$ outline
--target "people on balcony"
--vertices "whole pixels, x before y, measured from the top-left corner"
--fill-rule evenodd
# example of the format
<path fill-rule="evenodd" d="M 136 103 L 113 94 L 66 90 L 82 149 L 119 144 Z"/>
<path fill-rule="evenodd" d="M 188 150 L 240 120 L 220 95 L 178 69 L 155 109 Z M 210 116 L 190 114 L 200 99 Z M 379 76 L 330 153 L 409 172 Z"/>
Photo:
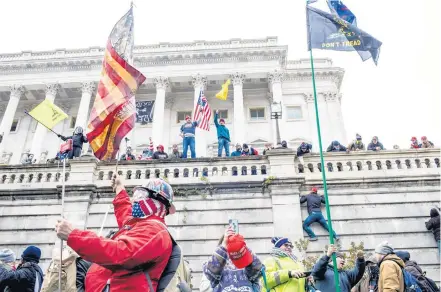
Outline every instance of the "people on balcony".
<path fill-rule="evenodd" d="M 66 137 L 62 135 L 58 134 L 58 137 L 62 139 L 63 141 L 67 141 L 68 139 L 72 139 L 72 148 L 69 152 L 68 155 L 68 159 L 73 159 L 74 157 L 76 158 L 81 156 L 81 155 L 83 144 L 88 142 L 87 138 L 83 133 L 83 128 L 81 127 L 76 127 L 74 131 L 72 136 L 68 136 Z"/>
<path fill-rule="evenodd" d="M 362 141 L 362 136 L 357 133 L 356 135 L 356 139 L 354 140 L 348 145 L 347 149 L 348 153 L 350 151 L 361 151 L 365 150 L 365 146 L 363 142 Z"/>
<path fill-rule="evenodd" d="M 229 146 L 230 148 L 230 136 L 228 128 L 225 125 L 225 121 L 222 117 L 218 122 L 219 115 L 219 111 L 217 110 L 216 110 L 214 118 L 214 122 L 217 130 L 218 146 L 218 157 L 222 157 L 222 150 L 225 149 L 225 156 L 229 158 L 230 151 Z"/>
<path fill-rule="evenodd" d="M 305 196 L 301 196 L 300 200 L 300 204 L 307 203 L 307 208 L 309 216 L 305 219 L 303 224 L 303 228 L 306 232 L 310 238 L 309 241 L 317 241 L 318 239 L 315 234 L 310 227 L 311 223 L 318 222 L 325 230 L 329 231 L 328 225 L 321 211 L 321 203 L 325 204 L 325 199 L 323 195 L 321 196 L 318 195 L 318 189 L 315 187 L 313 187 L 310 194 Z M 333 238 L 338 239 L 337 235 L 333 230 Z"/>
<path fill-rule="evenodd" d="M 35 158 L 34 160 L 34 155 L 29 153 L 27 153 L 22 160 L 22 164 L 25 165 L 32 164 L 36 162 Z"/>
<path fill-rule="evenodd" d="M 123 161 L 136 160 L 136 158 L 132 153 L 132 149 L 129 145 L 126 150 L 126 153 L 121 156 L 121 160 Z"/>
<path fill-rule="evenodd" d="M 307 143 L 303 141 L 297 149 L 297 157 L 302 157 L 304 154 L 311 153 L 312 149 L 312 144 Z"/>
<path fill-rule="evenodd" d="M 288 149 L 288 146 L 287 141 L 284 140 L 280 142 L 281 143 L 277 145 L 276 149 Z"/>
<path fill-rule="evenodd" d="M 183 139 L 183 151 L 182 158 L 187 158 L 188 147 L 189 149 L 190 147 L 191 158 L 196 158 L 195 145 L 195 134 L 196 128 L 200 121 L 192 121 L 190 117 L 191 116 L 186 116 L 185 120 L 187 121 L 181 126 L 181 134 L 180 134 Z"/>
<path fill-rule="evenodd" d="M 335 141 L 332 142 L 331 145 L 328 146 L 327 151 L 328 152 L 346 152 L 347 150 L 347 148 L 341 144 L 340 143 L 340 142 L 335 140 Z"/>
<path fill-rule="evenodd" d="M 159 145 L 157 146 L 157 150 L 153 155 L 153 159 L 168 159 L 168 154 L 164 152 L 164 147 L 163 145 Z"/>
<path fill-rule="evenodd" d="M 242 154 L 242 147 L 240 143 L 237 143 L 235 147 L 236 147 L 236 150 L 230 154 L 232 155 L 230 156 L 234 157 L 241 156 Z"/>
<path fill-rule="evenodd" d="M 263 151 L 263 155 L 267 155 L 270 150 L 274 149 L 274 148 L 271 143 L 267 143 L 264 145 L 265 149 Z"/>
<path fill-rule="evenodd" d="M 420 147 L 421 148 L 434 148 L 434 144 L 430 141 L 428 140 L 426 136 L 422 136 L 421 139 L 422 144 L 421 142 Z"/>
<path fill-rule="evenodd" d="M 241 156 L 247 156 L 258 155 L 258 151 L 252 147 L 249 147 L 248 145 L 244 143 L 243 146 Z"/>
<path fill-rule="evenodd" d="M 421 147 L 416 137 L 412 137 L 411 140 L 410 150 L 411 149 L 417 149 L 421 148 Z"/>
<path fill-rule="evenodd" d="M 367 150 L 376 151 L 385 150 L 383 144 L 379 142 L 379 140 L 377 136 L 374 136 L 372 139 L 371 143 L 369 143 L 368 148 Z"/>
<path fill-rule="evenodd" d="M 146 149 L 144 149 L 139 159 L 140 160 L 152 160 L 153 158 L 154 151 L 154 147 L 153 142 L 151 137 L 149 137 L 149 147 Z"/>
<path fill-rule="evenodd" d="M 172 147 L 172 151 L 169 155 L 169 158 L 175 159 L 180 158 L 182 157 L 182 153 L 179 152 L 178 146 L 177 144 L 173 144 Z"/>

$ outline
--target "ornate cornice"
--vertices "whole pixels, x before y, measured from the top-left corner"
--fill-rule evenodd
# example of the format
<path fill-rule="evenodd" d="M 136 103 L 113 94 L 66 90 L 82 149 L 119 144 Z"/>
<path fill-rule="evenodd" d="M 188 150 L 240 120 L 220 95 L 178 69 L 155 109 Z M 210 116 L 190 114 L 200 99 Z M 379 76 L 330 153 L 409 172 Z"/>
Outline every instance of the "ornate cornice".
<path fill-rule="evenodd" d="M 83 82 L 82 85 L 82 93 L 87 93 L 91 95 L 92 95 L 96 88 L 96 83 L 94 82 Z"/>
<path fill-rule="evenodd" d="M 53 83 L 55 84 L 46 84 L 46 95 L 50 94 L 51 95 L 56 96 L 59 91 L 61 88 L 61 86 L 57 83 Z"/>
<path fill-rule="evenodd" d="M 205 88 L 207 81 L 207 77 L 205 76 L 203 76 L 198 73 L 197 75 L 193 75 L 192 78 L 192 83 L 195 89 L 198 88 Z"/>
<path fill-rule="evenodd" d="M 336 92 L 322 92 L 324 93 L 320 93 L 324 96 L 326 102 L 330 102 L 339 101 L 339 96 L 341 95 Z"/>
<path fill-rule="evenodd" d="M 12 97 L 21 98 L 23 94 L 24 94 L 26 90 L 25 90 L 24 86 L 20 85 L 13 85 L 11 86 L 10 87 L 10 97 Z"/>
<path fill-rule="evenodd" d="M 159 76 L 154 78 L 154 82 L 156 86 L 157 89 L 162 89 L 166 90 L 169 85 L 169 79 L 167 77 Z"/>
<path fill-rule="evenodd" d="M 243 85 L 243 83 L 245 79 L 245 75 L 238 72 L 235 73 L 230 75 L 230 78 L 233 84 L 233 86 Z"/>
<path fill-rule="evenodd" d="M 272 72 L 268 73 L 268 80 L 270 84 L 281 83 L 283 80 L 284 76 L 284 72 L 276 69 Z"/>

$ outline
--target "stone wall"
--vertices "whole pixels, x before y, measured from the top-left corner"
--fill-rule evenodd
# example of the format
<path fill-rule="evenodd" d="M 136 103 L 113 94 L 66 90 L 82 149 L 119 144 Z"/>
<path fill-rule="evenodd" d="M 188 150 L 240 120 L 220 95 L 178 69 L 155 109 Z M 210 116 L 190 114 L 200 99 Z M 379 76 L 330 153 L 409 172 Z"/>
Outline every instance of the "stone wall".
<path fill-rule="evenodd" d="M 257 157 L 233 159 L 198 159 L 190 161 L 170 161 L 159 164 L 152 162 L 129 162 L 120 164 L 118 170 L 125 177 L 127 186 L 140 184 L 146 180 L 147 174 L 165 176 L 177 191 L 176 205 L 178 212 L 166 219 L 171 231 L 181 246 L 194 272 L 194 285 L 198 288 L 202 265 L 214 249 L 230 218 L 238 219 L 240 231 L 247 239 L 249 246 L 263 258 L 267 257 L 271 248 L 270 237 L 275 236 L 287 236 L 296 240 L 307 236 L 302 229 L 302 222 L 307 216 L 306 207 L 299 204 L 299 195 L 307 194 L 312 185 L 321 187 L 321 175 L 317 167 L 318 156 L 312 155 L 304 158 L 304 166 L 299 164 L 291 150 L 271 153 L 268 157 Z M 440 204 L 440 186 L 439 149 L 416 151 L 386 151 L 381 153 L 331 154 L 326 156 L 327 172 L 330 202 L 334 228 L 340 236 L 343 250 L 348 250 L 351 241 L 358 242 L 363 241 L 368 252 L 373 251 L 375 245 L 386 239 L 397 249 L 410 251 L 411 255 L 436 282 L 440 281 L 436 244 L 431 233 L 426 231 L 424 223 L 429 217 L 429 210 Z M 57 218 L 61 217 L 61 169 L 56 166 L 32 165 L 19 168 L 5 166 L 0 168 L 0 248 L 12 248 L 18 256 L 27 245 L 34 244 L 43 249 L 42 267 L 47 266 L 56 238 L 53 229 Z M 115 165 L 98 163 L 91 160 L 79 160 L 68 163 L 64 215 L 79 228 L 86 228 L 98 231 L 113 196 L 109 184 L 109 172 L 115 171 Z M 319 241 L 310 243 L 307 254 L 320 254 L 328 242 L 327 233 L 314 223 L 313 229 L 319 237 Z M 112 210 L 110 210 L 103 234 L 117 226 Z M 242 176 L 243 167 L 248 171 Z"/>

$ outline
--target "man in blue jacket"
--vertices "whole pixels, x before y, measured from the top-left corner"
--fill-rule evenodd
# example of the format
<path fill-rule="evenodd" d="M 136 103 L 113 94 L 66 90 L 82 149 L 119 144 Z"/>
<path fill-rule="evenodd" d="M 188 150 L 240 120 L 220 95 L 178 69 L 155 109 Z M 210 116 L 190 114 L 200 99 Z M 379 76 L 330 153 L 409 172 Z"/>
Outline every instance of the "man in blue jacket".
<path fill-rule="evenodd" d="M 328 146 L 327 151 L 328 152 L 346 152 L 347 150 L 347 148 L 339 143 L 338 141 L 334 141 Z"/>
<path fill-rule="evenodd" d="M 196 158 L 195 147 L 195 132 L 196 128 L 200 121 L 193 121 L 192 123 L 190 116 L 186 116 L 185 121 L 186 119 L 186 123 L 181 126 L 181 134 L 180 134 L 183 139 L 183 149 L 182 158 L 187 158 L 188 147 L 189 149 L 190 147 L 191 157 L 192 158 Z"/>
<path fill-rule="evenodd" d="M 336 246 L 330 245 L 328 249 L 327 254 L 320 258 L 318 262 L 315 265 L 312 271 L 312 275 L 315 281 L 315 287 L 322 292 L 335 292 L 334 270 L 331 255 L 336 252 L 337 271 L 338 270 L 339 276 L 340 292 L 350 292 L 352 287 L 353 287 L 362 279 L 365 269 L 364 251 L 357 251 L 357 258 L 355 266 L 352 270 L 345 270 L 343 269 L 345 262 L 344 254 L 337 252 Z"/>
<path fill-rule="evenodd" d="M 230 140 L 230 136 L 228 128 L 225 125 L 225 120 L 221 118 L 218 122 L 218 116 L 219 112 L 220 111 L 216 110 L 214 118 L 214 122 L 217 129 L 218 145 L 218 157 L 222 157 L 222 150 L 224 147 L 225 151 L 226 157 L 228 157 L 230 153 L 229 154 Z"/>
<path fill-rule="evenodd" d="M 379 142 L 377 135 L 376 137 L 375 135 L 372 139 L 371 143 L 369 143 L 368 148 L 368 150 L 372 151 L 376 151 L 385 150 L 383 144 Z"/>

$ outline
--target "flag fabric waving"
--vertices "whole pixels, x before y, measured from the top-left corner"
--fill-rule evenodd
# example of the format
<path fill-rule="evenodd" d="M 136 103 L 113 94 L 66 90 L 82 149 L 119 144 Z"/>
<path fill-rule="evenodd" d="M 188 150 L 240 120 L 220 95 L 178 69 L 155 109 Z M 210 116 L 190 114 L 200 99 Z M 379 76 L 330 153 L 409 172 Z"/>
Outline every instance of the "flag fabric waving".
<path fill-rule="evenodd" d="M 95 101 L 89 119 L 87 138 L 95 156 L 101 160 L 107 160 L 115 158 L 117 152 L 118 152 L 121 141 L 134 127 L 136 114 L 135 99 L 134 95 L 139 87 L 146 79 L 141 73 L 129 64 L 132 59 L 134 34 L 133 36 L 134 21 L 132 7 L 118 22 L 114 27 L 109 37 L 103 62 L 103 67 Z"/>
<path fill-rule="evenodd" d="M 307 22 L 308 44 L 308 50 L 315 48 L 327 50 L 346 51 L 357 51 L 364 62 L 371 57 L 376 65 L 377 65 L 378 60 L 382 43 L 367 33 L 335 15 L 327 13 L 311 6 L 307 6 Z"/>
<path fill-rule="evenodd" d="M 341 0 L 327 0 L 327 3 L 331 11 L 336 14 L 342 19 L 346 21 L 355 26 L 357 26 L 356 16 L 349 9 Z"/>
<path fill-rule="evenodd" d="M 220 99 L 221 100 L 227 100 L 228 94 L 229 86 L 231 82 L 231 80 L 229 79 L 222 85 L 222 89 L 216 94 L 216 98 Z"/>
<path fill-rule="evenodd" d="M 198 123 L 198 127 L 204 130 L 209 131 L 209 124 L 211 116 L 211 109 L 205 96 L 202 88 L 199 95 L 198 101 L 195 107 L 194 116 L 193 120 L 196 121 L 201 121 Z"/>
<path fill-rule="evenodd" d="M 47 128 L 51 130 L 60 122 L 69 116 L 65 113 L 57 106 L 47 99 L 45 99 L 27 114 L 29 115 L 37 121 L 42 124 Z"/>

